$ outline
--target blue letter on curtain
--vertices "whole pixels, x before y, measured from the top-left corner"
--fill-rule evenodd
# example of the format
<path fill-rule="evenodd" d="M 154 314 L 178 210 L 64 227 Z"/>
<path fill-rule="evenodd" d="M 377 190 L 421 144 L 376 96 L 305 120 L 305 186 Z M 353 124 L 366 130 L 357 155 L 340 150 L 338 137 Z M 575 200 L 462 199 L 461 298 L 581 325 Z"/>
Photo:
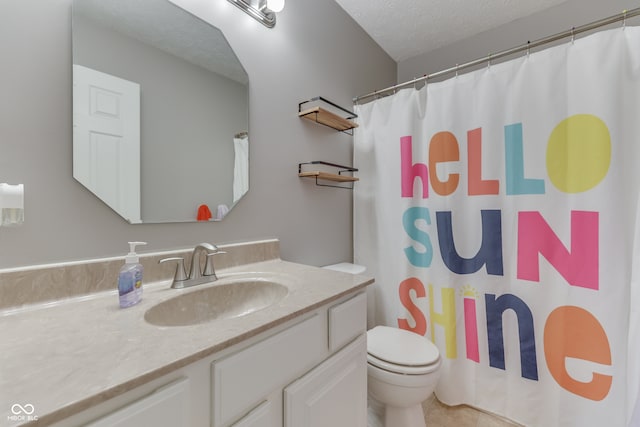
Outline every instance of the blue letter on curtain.
<path fill-rule="evenodd" d="M 517 314 L 520 346 L 521 370 L 522 377 L 538 381 L 537 363 L 533 316 L 528 306 L 519 298 L 510 294 L 506 294 L 497 298 L 492 294 L 485 294 L 487 328 L 490 366 L 504 370 L 505 364 L 503 326 L 502 315 L 507 309 L 511 309 Z"/>
<path fill-rule="evenodd" d="M 481 246 L 475 257 L 468 259 L 460 257 L 455 248 L 452 226 L 451 211 L 437 212 L 436 215 L 439 243 L 442 258 L 446 266 L 453 272 L 459 274 L 470 274 L 476 272 L 485 264 L 487 273 L 493 275 L 503 275 L 502 241 L 501 226 L 501 210 L 481 210 L 482 226 L 482 241 Z"/>

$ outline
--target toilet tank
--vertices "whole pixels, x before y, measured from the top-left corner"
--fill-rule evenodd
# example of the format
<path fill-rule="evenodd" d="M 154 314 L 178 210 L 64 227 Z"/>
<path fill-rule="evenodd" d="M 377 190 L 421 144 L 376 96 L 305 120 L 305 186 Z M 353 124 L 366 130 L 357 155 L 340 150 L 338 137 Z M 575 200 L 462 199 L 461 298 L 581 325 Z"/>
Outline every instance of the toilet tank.
<path fill-rule="evenodd" d="M 334 264 L 325 266 L 322 268 L 353 274 L 362 274 L 366 271 L 366 267 L 356 264 L 343 262 L 343 263 Z"/>

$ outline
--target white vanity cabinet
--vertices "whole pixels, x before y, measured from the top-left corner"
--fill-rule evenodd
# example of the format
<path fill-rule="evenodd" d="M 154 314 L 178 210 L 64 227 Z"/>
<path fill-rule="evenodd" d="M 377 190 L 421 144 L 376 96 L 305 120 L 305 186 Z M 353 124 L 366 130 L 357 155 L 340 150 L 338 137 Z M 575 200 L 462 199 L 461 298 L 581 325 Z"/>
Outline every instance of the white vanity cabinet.
<path fill-rule="evenodd" d="M 282 424 L 281 420 L 282 416 L 278 408 L 279 400 L 277 397 L 262 402 L 262 403 L 241 419 L 233 424 L 232 427 L 281 427 Z"/>
<path fill-rule="evenodd" d="M 343 297 L 337 301 L 310 311 L 240 343 L 163 376 L 58 423 L 54 427 L 88 426 L 93 427 L 314 427 L 366 427 L 366 296 L 364 291 Z"/>
<path fill-rule="evenodd" d="M 366 387 L 367 375 L 366 358 L 367 352 L 365 335 L 360 335 L 356 340 L 301 378 L 285 388 L 284 393 L 284 427 L 324 427 L 328 426 L 337 427 L 366 427 L 367 392 Z"/>
<path fill-rule="evenodd" d="M 361 293 L 328 309 L 328 336 L 329 350 L 333 355 L 302 377 L 286 387 L 284 391 L 284 427 L 323 427 L 327 426 L 338 427 L 366 427 L 367 388 L 366 390 L 367 374 L 366 359 L 367 355 L 366 338 L 366 294 Z"/>
<path fill-rule="evenodd" d="M 328 353 L 326 338 L 326 317 L 323 312 L 316 313 L 283 331 L 226 358 L 215 361 L 212 365 L 212 427 L 224 427 L 267 398 L 273 391 L 282 390 L 288 383 L 304 374 L 327 357 Z"/>
<path fill-rule="evenodd" d="M 159 427 L 210 427 L 210 421 L 208 368 L 213 356 L 210 356 L 146 383 L 65 419 L 51 424 L 52 427 L 144 427 L 148 426 Z"/>
<path fill-rule="evenodd" d="M 186 377 L 156 390 L 149 395 L 140 399 L 97 420 L 89 423 L 86 427 L 138 427 L 146 425 L 153 426 L 167 425 L 176 426 L 189 426 L 191 422 L 188 408 L 189 390 L 189 381 Z"/>
<path fill-rule="evenodd" d="M 212 427 L 276 427 L 342 427 L 366 427 L 366 293 L 359 293 L 346 299 L 322 308 L 307 316 L 282 332 L 220 360 L 216 360 L 212 365 Z"/>

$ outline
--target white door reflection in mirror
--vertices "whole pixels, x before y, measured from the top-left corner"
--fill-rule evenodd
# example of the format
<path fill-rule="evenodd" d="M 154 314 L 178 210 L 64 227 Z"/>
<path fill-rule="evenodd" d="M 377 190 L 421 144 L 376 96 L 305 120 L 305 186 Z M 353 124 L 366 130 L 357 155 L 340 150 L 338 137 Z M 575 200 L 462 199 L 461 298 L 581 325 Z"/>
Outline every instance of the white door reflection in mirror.
<path fill-rule="evenodd" d="M 73 176 L 130 223 L 141 223 L 140 194 L 140 85 L 84 66 L 73 65 L 73 130 L 74 134 L 73 155 Z"/>

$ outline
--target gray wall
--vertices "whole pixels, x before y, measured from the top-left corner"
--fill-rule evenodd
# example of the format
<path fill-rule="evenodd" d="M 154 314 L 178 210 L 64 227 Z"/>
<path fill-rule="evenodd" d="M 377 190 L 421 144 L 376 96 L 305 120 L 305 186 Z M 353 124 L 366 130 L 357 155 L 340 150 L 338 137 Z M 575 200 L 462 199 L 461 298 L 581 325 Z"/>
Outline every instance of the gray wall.
<path fill-rule="evenodd" d="M 127 241 L 139 239 L 150 243 L 140 252 L 189 247 L 204 241 L 220 243 L 275 237 L 280 238 L 283 259 L 316 265 L 349 260 L 352 255 L 352 196 L 351 191 L 313 186 L 312 181 L 297 178 L 297 163 L 311 160 L 324 160 L 350 164 L 352 156 L 352 137 L 297 118 L 297 102 L 322 95 L 347 107 L 351 106 L 351 97 L 393 84 L 396 79 L 396 65 L 333 1 L 299 0 L 288 2 L 274 29 L 270 30 L 250 18 L 225 0 L 174 0 L 178 3 L 218 27 L 224 32 L 250 76 L 250 124 L 251 144 L 249 193 L 222 222 L 130 225 L 72 178 L 71 119 L 71 0 L 4 0 L 0 6 L 0 81 L 2 86 L 0 106 L 0 182 L 25 183 L 25 225 L 13 228 L 0 228 L 0 268 L 119 255 L 127 251 Z"/>
<path fill-rule="evenodd" d="M 490 53 L 498 52 L 558 33 L 620 13 L 638 6 L 637 0 L 568 0 L 560 5 L 482 33 L 468 39 L 453 43 L 425 54 L 398 63 L 398 83 L 408 81 L 420 76 L 433 73 L 486 56 Z M 633 18 L 628 24 L 639 24 L 638 18 Z"/>

